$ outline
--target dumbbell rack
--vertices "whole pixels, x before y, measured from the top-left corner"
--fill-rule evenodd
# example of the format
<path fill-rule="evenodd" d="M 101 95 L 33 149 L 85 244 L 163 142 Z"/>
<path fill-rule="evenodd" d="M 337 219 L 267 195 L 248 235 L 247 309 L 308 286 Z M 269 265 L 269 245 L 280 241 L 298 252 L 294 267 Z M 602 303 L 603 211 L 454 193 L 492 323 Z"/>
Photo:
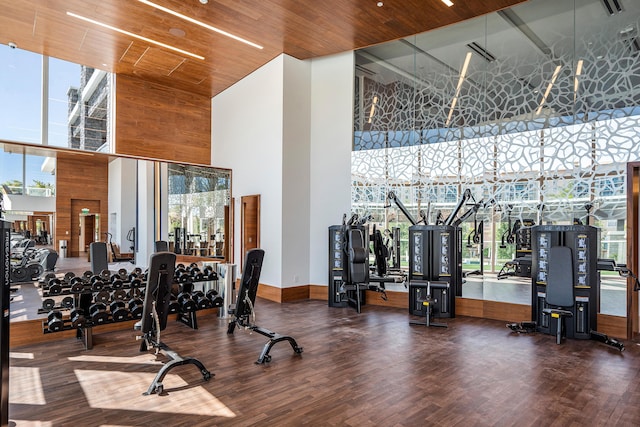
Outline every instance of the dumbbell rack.
<path fill-rule="evenodd" d="M 81 277 L 68 272 L 62 279 L 55 275 L 46 277 L 41 286 L 45 305 L 38 313 L 48 313 L 47 320 L 43 322 L 43 334 L 77 329 L 76 337 L 83 340 L 85 349 L 92 349 L 93 326 L 139 319 L 142 315 L 143 302 L 142 298 L 146 287 L 146 274 L 137 267 L 131 274 L 122 268 L 114 275 L 108 270 L 104 270 L 97 275 L 87 270 Z M 194 264 L 186 268 L 179 264 L 174 283 L 180 291 L 177 298 L 172 301 L 169 308 L 169 314 L 177 314 L 179 322 L 197 330 L 196 310 L 222 306 L 222 300 L 214 290 L 205 295 L 202 291 L 193 292 L 194 284 L 200 282 L 217 281 L 217 276 L 212 268 L 201 272 Z M 64 296 L 61 304 L 57 306 L 54 297 Z M 70 311 L 68 318 L 64 318 L 62 311 Z M 130 298 L 127 306 L 124 301 L 126 297 Z M 109 312 L 106 308 L 110 300 Z"/>

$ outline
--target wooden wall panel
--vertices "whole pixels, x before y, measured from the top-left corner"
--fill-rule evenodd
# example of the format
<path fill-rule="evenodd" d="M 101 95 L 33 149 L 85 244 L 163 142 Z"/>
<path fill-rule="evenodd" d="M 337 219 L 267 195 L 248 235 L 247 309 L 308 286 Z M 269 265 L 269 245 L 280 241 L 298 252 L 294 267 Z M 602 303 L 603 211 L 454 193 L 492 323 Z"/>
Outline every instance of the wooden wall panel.
<path fill-rule="evenodd" d="M 108 157 L 100 154 L 75 154 L 61 152 L 57 154 L 56 179 L 56 228 L 54 248 L 59 248 L 59 240 L 69 240 L 68 256 L 78 256 L 77 250 L 71 252 L 72 248 L 77 248 L 79 216 L 81 207 L 87 207 L 100 215 L 100 228 L 101 232 L 108 230 Z M 77 206 L 75 212 L 72 211 L 72 200 L 78 200 L 88 201 L 92 206 Z"/>
<path fill-rule="evenodd" d="M 116 75 L 116 114 L 115 153 L 147 158 L 206 165 L 210 165 L 211 151 L 211 98 L 124 75 Z"/>
<path fill-rule="evenodd" d="M 618 316 L 607 315 L 598 313 L 597 316 L 597 331 L 608 335 L 616 338 L 623 339 L 627 338 L 627 318 Z"/>

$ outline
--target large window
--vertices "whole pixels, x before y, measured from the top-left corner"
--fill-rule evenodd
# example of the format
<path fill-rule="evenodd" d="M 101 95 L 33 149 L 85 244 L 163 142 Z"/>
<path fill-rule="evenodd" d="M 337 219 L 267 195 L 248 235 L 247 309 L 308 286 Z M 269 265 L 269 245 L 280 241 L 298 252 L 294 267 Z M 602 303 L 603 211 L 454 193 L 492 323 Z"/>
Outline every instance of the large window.
<path fill-rule="evenodd" d="M 0 122 L 0 139 L 24 143 L 47 145 L 91 151 L 113 152 L 110 135 L 110 110 L 112 95 L 112 75 L 107 72 L 5 46 L 0 46 L 0 102 L 3 112 Z"/>
<path fill-rule="evenodd" d="M 484 258 L 487 272 L 495 272 L 515 254 L 501 247 L 500 237 L 508 221 L 531 219 L 536 223 L 569 224 L 577 221 L 594 225 L 602 229 L 602 254 L 625 263 L 625 186 L 626 162 L 640 160 L 640 53 L 637 39 L 640 26 L 640 3 L 626 1 L 624 11 L 610 16 L 599 0 L 556 1 L 552 0 L 532 0 L 511 8 L 452 26 L 357 51 L 352 166 L 353 184 L 353 211 L 363 214 L 371 210 L 369 195 L 393 189 L 414 212 L 427 205 L 443 210 L 451 209 L 452 201 L 463 189 L 471 189 L 475 199 L 496 202 L 479 211 L 476 219 L 484 222 L 486 254 Z M 601 312 L 624 315 L 627 307 L 624 280 L 619 283 L 607 277 L 607 286 L 603 286 Z M 386 228 L 406 222 L 402 214 L 384 213 L 375 219 Z M 434 223 L 436 210 L 431 209 L 430 223 Z M 465 236 L 471 224 L 462 225 Z"/>

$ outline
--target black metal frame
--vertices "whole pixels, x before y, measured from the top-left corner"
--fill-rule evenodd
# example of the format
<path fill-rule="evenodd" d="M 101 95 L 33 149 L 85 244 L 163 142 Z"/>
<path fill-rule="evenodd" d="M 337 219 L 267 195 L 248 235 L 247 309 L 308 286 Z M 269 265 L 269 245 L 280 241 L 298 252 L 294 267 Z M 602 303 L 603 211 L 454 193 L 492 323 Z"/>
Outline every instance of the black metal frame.
<path fill-rule="evenodd" d="M 280 334 L 258 326 L 251 323 L 250 319 L 254 317 L 255 311 L 254 310 L 262 265 L 264 256 L 264 250 L 260 249 L 252 249 L 247 252 L 243 266 L 244 270 L 242 276 L 236 304 L 229 307 L 229 313 L 234 316 L 228 326 L 227 334 L 233 334 L 236 326 L 252 331 L 269 338 L 269 342 L 265 344 L 259 357 L 255 363 L 260 364 L 271 361 L 269 353 L 272 347 L 279 342 L 286 341 L 290 344 L 296 354 L 300 354 L 304 351 L 291 336 Z"/>
<path fill-rule="evenodd" d="M 142 340 L 140 351 L 146 351 L 151 348 L 155 349 L 156 353 L 161 353 L 170 359 L 159 371 L 144 395 L 149 395 L 154 393 L 161 394 L 164 388 L 162 382 L 167 373 L 175 367 L 190 364 L 195 365 L 200 371 L 205 381 L 209 380 L 214 374 L 208 371 L 199 360 L 191 357 L 183 357 L 171 349 L 160 340 L 160 332 L 166 328 L 170 297 L 176 258 L 175 254 L 168 252 L 151 254 L 147 286 L 146 288 L 142 320 L 136 324 L 144 334 L 137 338 Z"/>

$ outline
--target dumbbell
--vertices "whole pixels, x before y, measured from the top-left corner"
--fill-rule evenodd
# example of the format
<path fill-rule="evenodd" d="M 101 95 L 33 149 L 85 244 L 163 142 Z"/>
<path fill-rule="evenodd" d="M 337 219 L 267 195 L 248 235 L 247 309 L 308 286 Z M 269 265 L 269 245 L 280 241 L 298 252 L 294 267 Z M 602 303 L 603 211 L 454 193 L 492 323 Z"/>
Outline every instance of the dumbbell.
<path fill-rule="evenodd" d="M 49 313 L 47 319 L 47 327 L 50 332 L 57 332 L 62 330 L 64 326 L 64 323 L 62 319 L 62 312 L 55 310 L 50 312 Z"/>
<path fill-rule="evenodd" d="M 62 306 L 63 307 L 69 309 L 73 308 L 74 304 L 74 298 L 71 296 L 65 296 L 62 300 L 61 304 Z"/>
<path fill-rule="evenodd" d="M 101 303 L 105 303 L 105 304 L 109 302 L 111 298 L 111 294 L 106 290 L 101 290 L 94 294 L 94 300 L 97 302 Z"/>
<path fill-rule="evenodd" d="M 90 280 L 93 275 L 93 272 L 88 270 L 83 273 L 83 278 L 86 280 Z"/>
<path fill-rule="evenodd" d="M 112 292 L 111 297 L 112 301 L 123 300 L 126 298 L 127 298 L 127 292 L 123 289 L 117 289 Z"/>
<path fill-rule="evenodd" d="M 204 274 L 207 279 L 207 280 L 212 281 L 218 280 L 218 276 L 215 270 L 210 266 L 206 266 L 204 269 Z"/>
<path fill-rule="evenodd" d="M 118 277 L 120 276 L 117 276 L 118 278 L 114 280 L 112 280 L 111 285 L 112 289 L 121 289 L 124 285 L 124 284 L 123 280 Z"/>
<path fill-rule="evenodd" d="M 212 301 L 201 291 L 197 291 L 192 295 L 192 299 L 194 299 L 198 308 L 198 309 L 202 309 L 211 308 L 212 306 Z"/>
<path fill-rule="evenodd" d="M 197 307 L 196 303 L 192 298 L 190 293 L 185 292 L 181 292 L 178 296 L 178 301 L 180 305 L 182 313 L 183 312 L 191 312 L 196 311 Z"/>
<path fill-rule="evenodd" d="M 142 275 L 143 272 L 141 268 L 140 267 L 136 267 L 133 269 L 133 273 L 135 273 L 137 277 L 138 276 Z"/>
<path fill-rule="evenodd" d="M 208 291 L 207 291 L 206 295 L 212 303 L 212 307 L 222 307 L 224 303 L 223 298 L 219 295 L 217 291 L 213 289 L 212 289 Z"/>
<path fill-rule="evenodd" d="M 59 295 L 62 291 L 62 282 L 59 278 L 54 278 L 49 281 L 48 291 L 50 295 Z"/>
<path fill-rule="evenodd" d="M 45 298 L 43 301 L 42 306 L 44 310 L 50 310 L 54 308 L 55 306 L 55 300 L 52 298 Z"/>
<path fill-rule="evenodd" d="M 100 276 L 95 275 L 91 277 L 90 281 L 92 290 L 95 291 L 99 291 L 103 289 L 105 284 L 104 283 L 104 282 Z"/>
<path fill-rule="evenodd" d="M 138 318 L 142 317 L 143 306 L 143 302 L 142 299 L 138 298 L 132 298 L 128 303 L 128 308 L 130 313 L 133 318 Z"/>
<path fill-rule="evenodd" d="M 126 308 L 126 306 L 124 302 L 120 300 L 117 300 L 110 303 L 110 310 L 112 319 L 116 322 L 128 320 L 129 316 L 129 312 Z"/>
<path fill-rule="evenodd" d="M 142 286 L 142 282 L 139 278 L 135 277 L 131 282 L 130 285 L 131 288 L 138 288 Z"/>
<path fill-rule="evenodd" d="M 180 304 L 177 299 L 173 298 L 171 298 L 169 303 L 168 310 L 169 314 L 174 314 L 179 312 L 181 307 Z"/>
<path fill-rule="evenodd" d="M 75 308 L 71 310 L 70 315 L 71 323 L 73 328 L 84 328 L 87 324 L 87 320 L 85 316 L 84 315 L 84 311 L 80 308 Z"/>
<path fill-rule="evenodd" d="M 84 289 L 84 282 L 82 278 L 78 277 L 73 277 L 75 278 L 72 278 L 70 283 L 71 285 L 71 292 L 77 294 L 77 293 L 81 293 Z"/>
<path fill-rule="evenodd" d="M 119 276 L 121 280 L 126 280 L 128 273 L 126 269 L 122 268 L 120 268 L 117 273 Z"/>
<path fill-rule="evenodd" d="M 97 302 L 90 306 L 89 312 L 91 320 L 94 325 L 107 323 L 109 319 L 109 315 L 106 309 L 106 304 L 101 302 Z"/>
<path fill-rule="evenodd" d="M 109 281 L 111 276 L 111 272 L 107 269 L 105 269 L 101 271 L 99 275 L 103 281 Z"/>

